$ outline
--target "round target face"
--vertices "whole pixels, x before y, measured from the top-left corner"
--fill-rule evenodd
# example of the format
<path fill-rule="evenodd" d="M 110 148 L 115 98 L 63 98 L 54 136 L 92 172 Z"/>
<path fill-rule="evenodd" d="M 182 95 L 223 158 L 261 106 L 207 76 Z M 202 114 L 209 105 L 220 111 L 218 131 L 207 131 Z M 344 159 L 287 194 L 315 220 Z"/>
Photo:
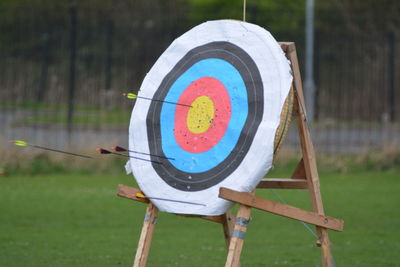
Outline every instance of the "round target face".
<path fill-rule="evenodd" d="M 204 23 L 196 27 L 174 41 L 158 60 L 146 77 L 141 87 L 140 93 L 132 114 L 130 129 L 130 149 L 137 151 L 142 151 L 149 154 L 150 162 L 131 159 L 130 164 L 139 186 L 147 195 L 154 197 L 154 203 L 162 210 L 169 212 L 208 215 L 214 215 L 224 213 L 230 204 L 226 201 L 218 198 L 218 191 L 221 186 L 241 191 L 251 191 L 272 165 L 273 141 L 283 103 L 289 91 L 291 82 L 290 68 L 278 44 L 267 31 L 255 25 L 243 22 L 222 20 Z"/>
<path fill-rule="evenodd" d="M 175 160 L 162 159 L 162 164 L 153 163 L 153 167 L 161 178 L 171 186 L 183 191 L 196 191 L 206 189 L 217 184 L 227 177 L 239 166 L 249 149 L 262 118 L 263 110 L 263 85 L 259 71 L 251 57 L 241 48 L 228 42 L 212 42 L 193 49 L 186 54 L 165 77 L 153 97 L 167 102 L 152 101 L 147 116 L 147 125 L 150 154 L 171 158 Z M 169 102 L 185 104 L 181 105 L 171 104 Z"/>

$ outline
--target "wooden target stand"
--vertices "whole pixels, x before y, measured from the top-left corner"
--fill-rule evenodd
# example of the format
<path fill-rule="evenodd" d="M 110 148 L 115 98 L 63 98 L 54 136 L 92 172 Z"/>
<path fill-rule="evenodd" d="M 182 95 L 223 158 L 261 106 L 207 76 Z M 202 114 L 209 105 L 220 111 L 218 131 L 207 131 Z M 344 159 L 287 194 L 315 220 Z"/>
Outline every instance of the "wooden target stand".
<path fill-rule="evenodd" d="M 240 257 L 248 224 L 250 220 L 251 207 L 315 225 L 318 237 L 317 244 L 322 250 L 322 266 L 327 267 L 333 266 L 331 251 L 331 243 L 328 236 L 328 229 L 342 232 L 344 221 L 325 215 L 321 196 L 319 179 L 316 162 L 315 153 L 307 123 L 303 90 L 295 45 L 293 42 L 281 42 L 280 45 L 291 63 L 295 93 L 294 95 L 295 115 L 297 119 L 302 156 L 291 178 L 274 178 L 262 179 L 256 188 L 265 189 L 308 189 L 311 198 L 312 212 L 292 206 L 257 197 L 253 193 L 244 193 L 225 188 L 220 188 L 219 197 L 239 204 L 239 208 L 235 217 L 229 211 L 224 214 L 215 216 L 181 215 L 189 217 L 197 217 L 222 224 L 228 253 L 225 267 L 240 266 Z M 141 190 L 120 184 L 116 195 L 148 204 L 133 266 L 141 267 L 146 265 L 158 212 L 158 208 L 145 198 L 137 198 L 136 194 Z"/>

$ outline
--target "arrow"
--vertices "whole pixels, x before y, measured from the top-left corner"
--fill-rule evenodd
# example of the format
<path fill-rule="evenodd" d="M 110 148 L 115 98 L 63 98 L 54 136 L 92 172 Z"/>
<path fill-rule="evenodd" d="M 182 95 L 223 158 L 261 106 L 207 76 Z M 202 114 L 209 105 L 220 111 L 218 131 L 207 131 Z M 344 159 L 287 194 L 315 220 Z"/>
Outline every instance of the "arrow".
<path fill-rule="evenodd" d="M 152 154 L 141 152 L 136 151 L 123 148 L 123 147 L 118 146 L 114 146 L 110 148 L 113 149 L 118 152 L 130 152 L 144 155 L 148 155 L 161 158 L 175 160 L 175 158 L 166 157 L 164 156 L 160 156 Z"/>
<path fill-rule="evenodd" d="M 161 102 L 171 104 L 179 105 L 189 107 L 191 108 L 193 106 L 184 104 L 173 102 L 163 100 L 155 99 L 139 96 L 137 94 L 131 93 L 123 93 L 122 95 L 128 98 L 129 99 L 134 99 L 138 98 L 147 100 Z"/>
<path fill-rule="evenodd" d="M 130 156 L 128 155 L 117 153 L 107 150 L 106 150 L 102 148 L 97 148 L 96 151 L 100 152 L 102 154 L 111 154 L 125 157 L 132 158 L 145 161 L 151 162 L 159 164 L 163 164 L 161 162 L 157 161 L 150 160 L 142 158 Z"/>
<path fill-rule="evenodd" d="M 49 151 L 61 153 L 70 155 L 75 156 L 86 158 L 88 158 L 92 159 L 92 157 L 85 155 L 73 153 L 65 151 L 58 150 L 50 148 L 39 146 L 30 144 L 22 140 L 10 140 L 9 142 L 13 143 L 18 146 L 27 147 L 31 147 Z"/>
<path fill-rule="evenodd" d="M 189 202 L 180 200 L 176 200 L 163 198 L 155 197 L 145 196 L 143 193 L 139 192 L 134 196 L 137 198 L 143 198 L 159 200 L 166 201 L 182 203 L 187 204 L 195 205 L 206 206 L 205 204 L 197 203 L 193 202 Z"/>

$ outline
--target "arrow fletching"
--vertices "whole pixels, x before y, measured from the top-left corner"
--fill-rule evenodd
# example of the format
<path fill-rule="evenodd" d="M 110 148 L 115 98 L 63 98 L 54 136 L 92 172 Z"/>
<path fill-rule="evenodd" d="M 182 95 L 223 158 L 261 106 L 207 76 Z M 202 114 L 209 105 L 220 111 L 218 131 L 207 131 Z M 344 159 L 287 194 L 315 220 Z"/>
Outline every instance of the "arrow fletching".
<path fill-rule="evenodd" d="M 140 192 L 137 192 L 136 195 L 137 198 L 146 198 L 144 194 Z"/>
<path fill-rule="evenodd" d="M 113 153 L 109 151 L 102 148 L 97 148 L 96 151 L 100 152 L 102 154 L 111 154 Z"/>
<path fill-rule="evenodd" d="M 25 147 L 30 145 L 26 142 L 22 140 L 10 140 L 9 142 L 13 143 L 18 146 L 23 146 Z"/>
<path fill-rule="evenodd" d="M 118 146 L 113 146 L 112 149 L 118 152 L 127 152 L 128 150 L 122 147 Z"/>
<path fill-rule="evenodd" d="M 136 94 L 132 93 L 123 93 L 125 94 L 121 94 L 129 99 L 136 99 L 138 96 Z"/>

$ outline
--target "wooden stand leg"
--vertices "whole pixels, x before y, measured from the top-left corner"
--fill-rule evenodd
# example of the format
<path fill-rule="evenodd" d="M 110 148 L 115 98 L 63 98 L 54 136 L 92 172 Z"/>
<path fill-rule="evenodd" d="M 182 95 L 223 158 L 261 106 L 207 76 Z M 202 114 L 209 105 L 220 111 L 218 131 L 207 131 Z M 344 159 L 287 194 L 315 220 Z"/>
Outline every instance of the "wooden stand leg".
<path fill-rule="evenodd" d="M 234 228 L 234 216 L 231 215 L 230 211 L 228 211 L 224 214 L 220 216 L 222 216 L 222 223 L 225 240 L 227 249 L 229 250 L 229 247 L 231 238 Z"/>
<path fill-rule="evenodd" d="M 328 235 L 327 229 L 317 227 L 317 234 L 319 237 L 320 244 L 321 248 L 322 256 L 322 266 L 327 267 L 333 267 L 333 263 L 330 248 L 331 250 L 331 246 L 330 241 Z"/>
<path fill-rule="evenodd" d="M 240 267 L 240 258 L 244 240 L 247 230 L 247 226 L 250 220 L 251 208 L 244 205 L 240 205 L 235 221 L 235 226 L 231 237 L 229 246 L 227 259 L 225 267 Z"/>
<path fill-rule="evenodd" d="M 295 45 L 293 44 L 286 47 L 287 58 L 291 61 L 294 80 L 294 84 L 296 89 L 296 98 L 298 113 L 297 111 L 298 119 L 298 126 L 301 146 L 304 163 L 304 167 L 313 209 L 313 211 L 321 215 L 324 215 L 324 211 L 320 189 L 319 179 L 314 148 L 311 139 L 311 137 L 307 123 L 307 118 L 305 108 L 305 104 L 302 84 Z M 330 243 L 327 231 L 328 230 L 317 226 L 317 234 L 319 238 L 318 243 L 320 244 L 322 252 L 322 263 L 324 267 L 333 267 L 330 249 Z"/>
<path fill-rule="evenodd" d="M 141 233 L 140 239 L 138 245 L 134 262 L 133 267 L 144 267 L 146 264 L 149 252 L 153 234 L 156 221 L 158 213 L 158 208 L 151 203 L 149 203 L 146 212 L 144 222 Z"/>

